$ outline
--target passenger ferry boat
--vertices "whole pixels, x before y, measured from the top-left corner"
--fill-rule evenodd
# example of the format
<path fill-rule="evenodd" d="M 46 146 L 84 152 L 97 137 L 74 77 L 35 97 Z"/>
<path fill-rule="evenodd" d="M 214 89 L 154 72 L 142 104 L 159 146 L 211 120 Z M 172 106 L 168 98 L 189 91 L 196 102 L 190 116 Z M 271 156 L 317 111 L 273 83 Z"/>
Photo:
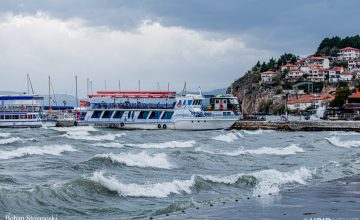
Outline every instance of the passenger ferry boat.
<path fill-rule="evenodd" d="M 42 123 L 40 115 L 42 111 L 42 107 L 43 97 L 35 95 L 4 95 L 0 97 L 0 127 L 41 127 Z"/>
<path fill-rule="evenodd" d="M 127 91 L 123 92 L 109 91 L 100 91 L 95 94 L 89 95 L 90 101 L 90 106 L 84 118 L 80 123 L 89 124 L 98 127 L 111 127 L 125 129 L 161 129 L 184 130 L 201 130 L 224 129 L 230 128 L 240 117 L 239 113 L 237 100 L 229 97 L 220 100 L 225 100 L 222 104 L 223 108 L 220 108 L 220 104 L 214 98 L 214 103 L 205 112 L 202 106 L 204 98 L 202 95 L 188 95 L 176 96 L 176 92 L 168 91 Z M 233 103 L 230 108 L 228 108 L 228 104 Z"/>

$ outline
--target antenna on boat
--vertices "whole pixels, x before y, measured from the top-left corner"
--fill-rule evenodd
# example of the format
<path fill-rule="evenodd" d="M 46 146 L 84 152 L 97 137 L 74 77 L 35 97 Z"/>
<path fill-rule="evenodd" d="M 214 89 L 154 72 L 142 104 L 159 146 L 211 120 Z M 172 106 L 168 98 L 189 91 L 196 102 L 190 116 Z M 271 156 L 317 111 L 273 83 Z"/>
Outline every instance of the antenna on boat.
<path fill-rule="evenodd" d="M 49 74 L 48 79 L 48 96 L 49 108 L 50 114 L 52 112 L 51 103 L 51 86 L 50 85 L 51 79 Z"/>
<path fill-rule="evenodd" d="M 169 93 L 170 88 L 170 84 L 168 82 L 167 86 L 167 90 Z"/>
<path fill-rule="evenodd" d="M 107 83 L 105 79 L 105 91 L 107 91 Z"/>
<path fill-rule="evenodd" d="M 187 95 L 186 94 L 186 81 L 185 81 L 182 93 L 183 96 Z"/>
<path fill-rule="evenodd" d="M 202 96 L 202 91 L 200 85 L 199 88 L 199 95 Z"/>
<path fill-rule="evenodd" d="M 92 80 L 88 83 L 90 83 L 90 92 L 93 93 L 93 89 L 92 84 L 93 86 L 93 81 Z"/>
<path fill-rule="evenodd" d="M 119 91 L 121 91 L 121 80 L 118 81 Z"/>
<path fill-rule="evenodd" d="M 161 91 L 159 82 L 157 82 L 157 91 Z"/>
<path fill-rule="evenodd" d="M 140 93 L 140 80 L 138 80 L 138 90 Z"/>

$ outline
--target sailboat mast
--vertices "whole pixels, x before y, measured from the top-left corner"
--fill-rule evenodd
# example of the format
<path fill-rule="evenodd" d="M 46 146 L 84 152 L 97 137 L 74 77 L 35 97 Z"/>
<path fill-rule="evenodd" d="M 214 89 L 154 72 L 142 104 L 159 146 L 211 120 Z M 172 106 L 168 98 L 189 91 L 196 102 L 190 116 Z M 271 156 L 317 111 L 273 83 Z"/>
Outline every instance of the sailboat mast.
<path fill-rule="evenodd" d="M 77 80 L 77 76 L 75 76 L 75 82 L 76 86 L 75 84 L 76 88 L 76 103 L 77 109 L 79 107 L 78 100 L 78 91 Z"/>
<path fill-rule="evenodd" d="M 48 95 L 49 109 L 51 112 L 51 80 L 49 75 L 48 77 Z"/>

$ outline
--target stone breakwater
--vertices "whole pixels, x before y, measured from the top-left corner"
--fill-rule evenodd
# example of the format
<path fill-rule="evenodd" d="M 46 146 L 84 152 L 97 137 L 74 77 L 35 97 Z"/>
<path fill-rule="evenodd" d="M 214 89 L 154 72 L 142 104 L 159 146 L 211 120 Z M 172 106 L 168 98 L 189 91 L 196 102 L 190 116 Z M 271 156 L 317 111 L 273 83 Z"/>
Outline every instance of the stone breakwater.
<path fill-rule="evenodd" d="M 233 125 L 233 129 L 238 129 L 255 130 L 259 129 L 270 130 L 297 131 L 360 131 L 360 121 L 286 121 L 288 122 L 282 121 L 238 121 Z"/>

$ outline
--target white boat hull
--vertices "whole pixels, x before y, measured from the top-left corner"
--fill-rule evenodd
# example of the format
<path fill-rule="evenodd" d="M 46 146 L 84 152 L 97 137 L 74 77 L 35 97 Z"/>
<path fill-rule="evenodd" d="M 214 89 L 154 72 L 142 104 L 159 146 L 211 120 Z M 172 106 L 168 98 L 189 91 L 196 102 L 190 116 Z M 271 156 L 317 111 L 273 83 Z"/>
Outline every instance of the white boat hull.
<path fill-rule="evenodd" d="M 1 121 L 0 123 L 0 127 L 15 128 L 33 128 L 42 127 L 42 122 L 40 121 L 20 121 L 16 120 L 18 121 Z"/>

